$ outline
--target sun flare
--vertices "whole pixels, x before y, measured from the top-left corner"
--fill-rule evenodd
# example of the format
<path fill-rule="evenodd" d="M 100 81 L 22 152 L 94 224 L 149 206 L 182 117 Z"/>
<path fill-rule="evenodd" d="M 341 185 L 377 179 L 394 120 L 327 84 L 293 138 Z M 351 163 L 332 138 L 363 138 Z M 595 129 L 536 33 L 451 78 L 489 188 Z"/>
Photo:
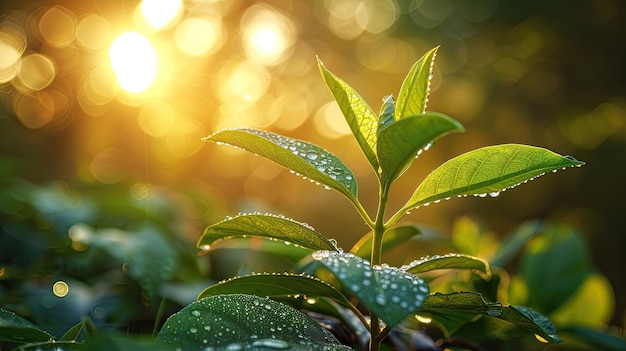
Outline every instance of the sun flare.
<path fill-rule="evenodd" d="M 136 32 L 127 32 L 118 36 L 112 43 L 109 52 L 112 67 L 120 87 L 126 91 L 132 93 L 139 93 L 145 91 L 150 87 L 156 76 L 157 60 L 157 55 L 155 49 L 147 38 L 141 34 Z"/>

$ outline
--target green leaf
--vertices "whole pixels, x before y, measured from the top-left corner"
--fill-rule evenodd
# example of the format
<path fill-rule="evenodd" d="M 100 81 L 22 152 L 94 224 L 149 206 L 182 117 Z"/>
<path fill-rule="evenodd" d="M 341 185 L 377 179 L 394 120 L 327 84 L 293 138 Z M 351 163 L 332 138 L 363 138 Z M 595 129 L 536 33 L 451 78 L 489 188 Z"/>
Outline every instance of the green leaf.
<path fill-rule="evenodd" d="M 588 345 L 592 346 L 592 349 L 610 351 L 621 351 L 626 350 L 626 340 L 617 336 L 587 328 L 577 327 L 573 327 L 567 328 L 560 329 L 561 334 L 563 334 L 566 340 L 575 339 L 583 342 Z"/>
<path fill-rule="evenodd" d="M 329 298 L 347 307 L 351 307 L 351 305 L 344 295 L 331 286 L 312 276 L 286 273 L 284 274 L 257 274 L 232 278 L 211 286 L 202 291 L 198 297 L 198 300 L 210 296 L 225 294 L 243 293 L 269 297 L 288 296 L 305 296 L 308 298 Z"/>
<path fill-rule="evenodd" d="M 418 115 L 425 113 L 430 87 L 430 82 L 432 78 L 432 72 L 434 61 L 438 47 L 429 51 L 413 65 L 406 77 L 401 87 L 398 97 L 394 116 L 396 121 L 409 116 Z"/>
<path fill-rule="evenodd" d="M 322 327 L 314 320 L 289 306 L 264 297 L 242 294 L 232 294 L 207 297 L 192 303 L 173 315 L 167 320 L 156 338 L 157 341 L 162 341 L 182 350 L 203 350 L 209 347 L 223 349 L 280 348 L 294 350 L 313 350 L 317 349 L 340 350 L 349 350 L 349 348 L 340 344 L 330 332 Z"/>
<path fill-rule="evenodd" d="M 83 320 L 67 330 L 59 340 L 62 341 L 78 341 L 78 339 L 80 335 L 86 327 L 87 320 L 83 318 Z"/>
<path fill-rule="evenodd" d="M 388 95 L 383 98 L 383 104 L 379 113 L 378 122 L 378 127 L 377 134 L 379 135 L 381 130 L 395 122 L 394 117 L 395 105 L 393 95 Z"/>
<path fill-rule="evenodd" d="M 404 244 L 410 239 L 418 235 L 422 235 L 420 230 L 417 226 L 410 224 L 405 225 L 399 225 L 390 229 L 384 233 L 382 244 L 383 252 L 387 251 Z M 372 230 L 365 235 L 351 248 L 350 253 L 362 258 L 367 259 L 371 256 L 373 232 Z"/>
<path fill-rule="evenodd" d="M 312 250 L 338 250 L 332 242 L 322 235 L 306 224 L 297 222 L 291 219 L 275 215 L 251 213 L 253 214 L 242 214 L 235 217 L 229 218 L 207 227 L 197 243 L 197 247 L 205 249 L 216 242 L 233 238 L 254 236 L 268 239 L 285 241 Z"/>
<path fill-rule="evenodd" d="M 590 256 L 584 238 L 580 232 L 565 223 L 545 226 L 539 235 L 534 237 L 527 245 L 521 259 L 521 272 L 531 294 L 529 299 L 537 309 L 547 314 L 551 313 L 573 296 L 593 270 Z"/>
<path fill-rule="evenodd" d="M 459 292 L 450 294 L 442 294 L 438 293 L 429 296 L 419 313 L 421 315 L 431 315 L 443 329 L 446 336 L 454 333 L 461 327 L 464 321 L 470 321 L 468 317 L 473 314 L 474 318 L 480 315 L 493 318 L 493 329 L 499 333 L 504 333 L 511 330 L 516 330 L 538 335 L 549 343 L 558 343 L 562 341 L 557 335 L 553 324 L 545 317 L 534 311 L 523 307 L 503 306 L 499 303 L 486 303 L 480 294 L 469 292 Z"/>
<path fill-rule="evenodd" d="M 428 285 L 420 278 L 397 268 L 385 266 L 370 266 L 369 262 L 352 254 L 327 251 L 316 251 L 312 256 L 335 276 L 345 289 L 353 294 L 374 313 L 378 315 L 388 326 L 392 327 L 396 325 L 412 313 L 420 309 L 429 293 Z"/>
<path fill-rule="evenodd" d="M 376 148 L 378 124 L 378 119 L 375 113 L 360 95 L 351 86 L 328 70 L 318 57 L 318 65 L 323 78 L 340 108 L 348 124 L 360 147 L 374 170 L 377 172 L 379 167 L 376 152 Z"/>
<path fill-rule="evenodd" d="M 156 229 L 145 226 L 136 231 L 130 231 L 112 228 L 94 230 L 88 226 L 79 224 L 74 226 L 70 230 L 70 235 L 74 240 L 83 244 L 102 249 L 119 262 L 125 264 L 125 270 L 129 276 L 136 280 L 144 291 L 149 299 L 155 298 L 162 282 L 171 278 L 178 266 L 178 256 L 170 244 Z"/>
<path fill-rule="evenodd" d="M 0 308 L 0 341 L 4 341 L 18 343 L 28 343 L 48 341 L 48 340 L 53 339 L 53 336 L 21 317 L 12 312 Z"/>
<path fill-rule="evenodd" d="M 307 179 L 333 189 L 345 196 L 354 203 L 358 202 L 357 198 L 357 185 L 356 180 L 350 169 L 341 162 L 336 156 L 316 145 L 311 143 L 286 137 L 273 133 L 252 129 L 226 129 L 215 133 L 202 140 L 231 145 L 246 150 L 276 163 Z"/>
<path fill-rule="evenodd" d="M 411 165 L 418 153 L 437 138 L 452 132 L 460 132 L 464 131 L 463 126 L 455 120 L 443 114 L 432 112 L 425 113 L 427 114 L 409 116 L 397 122 L 390 125 L 381 131 L 379 137 L 377 147 L 377 151 L 381 169 L 383 182 L 388 185 L 399 176 Z"/>
<path fill-rule="evenodd" d="M 83 344 L 72 341 L 56 341 L 53 340 L 45 342 L 40 342 L 27 344 L 12 350 L 15 351 L 44 351 L 48 350 L 53 351 L 61 351 L 80 350 L 84 350 Z"/>
<path fill-rule="evenodd" d="M 544 148 L 515 144 L 504 144 L 477 149 L 458 156 L 444 163 L 428 175 L 416 190 L 401 212 L 405 212 L 416 207 L 456 196 L 474 195 L 484 197 L 488 195 L 497 196 L 500 192 L 513 187 L 551 171 L 555 171 L 564 168 L 584 165 L 584 163 L 576 160 L 569 156 L 562 156 Z"/>
<path fill-rule="evenodd" d="M 438 269 L 470 269 L 481 272 L 488 278 L 491 274 L 489 264 L 484 260 L 480 258 L 463 254 L 454 254 L 452 253 L 440 256 L 438 255 L 426 257 L 416 260 L 401 268 L 413 274 L 416 274 Z"/>
<path fill-rule="evenodd" d="M 105 332 L 101 331 L 89 338 L 80 349 L 82 351 L 124 351 L 128 350 L 139 351 L 174 351 L 175 349 L 170 345 L 164 342 L 155 341 L 152 337 L 144 336 L 139 336 L 124 334 L 120 334 L 113 332 Z"/>
<path fill-rule="evenodd" d="M 563 341 L 557 336 L 557 332 L 556 328 L 552 322 L 547 317 L 532 309 L 528 307 L 522 306 L 512 306 L 515 310 L 520 312 L 547 333 L 550 338 L 548 339 L 543 338 L 541 335 L 537 334 L 544 339 L 543 342 L 550 343 L 559 343 Z"/>
<path fill-rule="evenodd" d="M 522 249 L 528 242 L 533 237 L 539 233 L 542 226 L 542 221 L 538 220 L 530 220 L 522 224 L 518 227 L 505 238 L 496 252 L 495 256 L 489 261 L 492 266 L 505 267 Z"/>

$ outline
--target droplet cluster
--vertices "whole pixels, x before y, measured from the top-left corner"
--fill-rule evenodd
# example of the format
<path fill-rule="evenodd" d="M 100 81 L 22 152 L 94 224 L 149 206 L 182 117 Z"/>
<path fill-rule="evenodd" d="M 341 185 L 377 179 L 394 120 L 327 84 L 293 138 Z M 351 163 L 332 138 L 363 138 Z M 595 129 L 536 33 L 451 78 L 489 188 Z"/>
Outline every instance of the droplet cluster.
<path fill-rule="evenodd" d="M 314 144 L 307 142 L 282 136 L 277 134 L 261 130 L 243 128 L 238 130 L 259 136 L 291 152 L 313 166 L 320 172 L 345 186 L 352 192 L 356 193 L 356 182 L 353 174 L 336 156 Z M 329 184 L 324 184 L 322 179 L 314 173 L 303 174 L 295 170 L 289 170 L 293 173 L 305 179 L 322 186 L 326 189 L 330 189 Z M 222 144 L 229 145 L 219 141 L 218 144 Z M 241 149 L 241 147 L 230 145 L 231 146 Z"/>
<path fill-rule="evenodd" d="M 314 350 L 321 350 L 327 348 L 342 349 L 335 337 L 316 322 L 295 309 L 267 298 L 242 294 L 212 296 L 194 302 L 169 318 L 156 339 L 174 345 L 182 350 L 270 350 L 297 349 L 305 347 Z"/>
<path fill-rule="evenodd" d="M 455 195 L 459 198 L 466 197 L 470 195 L 476 197 L 484 198 L 488 197 L 497 197 L 503 192 L 509 189 L 512 189 L 528 182 L 536 179 L 546 174 L 546 172 L 542 172 L 530 178 L 523 181 L 501 189 L 488 192 L 478 193 L 467 193 Z M 405 213 L 410 214 L 410 211 L 418 209 L 422 206 L 426 207 L 430 205 L 431 202 L 426 202 L 414 207 Z M 577 168 L 582 167 L 582 163 L 572 165 L 560 168 L 560 170 L 565 170 L 569 167 L 570 168 L 576 167 Z M 564 156 L 564 158 L 574 162 L 580 162 L 571 156 Z M 442 200 L 438 199 L 432 201 L 432 203 L 438 203 Z M 559 169 L 555 169 L 551 172 L 555 173 L 559 171 Z M 452 197 L 445 197 L 444 200 L 450 200 Z M 454 192 L 454 190 L 447 192 L 449 193 Z"/>
<path fill-rule="evenodd" d="M 365 304 L 374 310 L 384 310 L 386 314 L 400 316 L 417 310 L 421 307 L 429 293 L 428 285 L 420 278 L 403 270 L 383 264 L 371 266 L 369 262 L 349 253 L 340 253 L 329 251 L 317 251 L 311 257 L 319 261 L 337 277 L 345 287 L 353 293 Z"/>

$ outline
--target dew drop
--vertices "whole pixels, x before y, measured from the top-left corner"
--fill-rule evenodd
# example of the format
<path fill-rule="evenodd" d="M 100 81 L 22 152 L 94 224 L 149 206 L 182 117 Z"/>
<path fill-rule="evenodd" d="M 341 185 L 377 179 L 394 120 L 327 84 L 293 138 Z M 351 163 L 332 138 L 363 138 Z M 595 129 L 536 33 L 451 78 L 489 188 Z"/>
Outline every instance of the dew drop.
<path fill-rule="evenodd" d="M 225 348 L 226 351 L 235 351 L 244 350 L 244 346 L 238 343 L 234 343 L 227 345 Z"/>
<path fill-rule="evenodd" d="M 274 349 L 286 349 L 290 348 L 290 344 L 286 341 L 278 339 L 261 339 L 253 342 L 251 345 L 253 348 Z"/>
<path fill-rule="evenodd" d="M 566 155 L 563 157 L 569 160 L 574 162 L 578 162 L 578 160 L 572 156 L 568 155 Z"/>
<path fill-rule="evenodd" d="M 494 197 L 496 197 L 500 195 L 500 191 L 494 191 L 496 192 L 491 192 L 490 191 L 489 196 Z"/>
<path fill-rule="evenodd" d="M 193 327 L 189 329 L 190 333 L 194 334 L 197 333 L 198 330 L 196 330 L 198 329 Z"/>
<path fill-rule="evenodd" d="M 305 155 L 307 159 L 312 160 L 317 160 L 319 156 L 318 153 L 312 150 L 308 151 Z"/>
<path fill-rule="evenodd" d="M 201 315 L 200 311 L 196 310 L 193 310 L 191 313 L 193 316 L 198 317 Z"/>
<path fill-rule="evenodd" d="M 487 310 L 486 312 L 489 316 L 493 316 L 496 317 L 501 315 L 502 313 L 502 304 L 498 302 L 494 303 L 487 306 Z"/>
<path fill-rule="evenodd" d="M 385 305 L 386 303 L 386 299 L 384 295 L 382 294 L 378 294 L 375 298 L 376 303 L 378 303 L 380 305 Z"/>

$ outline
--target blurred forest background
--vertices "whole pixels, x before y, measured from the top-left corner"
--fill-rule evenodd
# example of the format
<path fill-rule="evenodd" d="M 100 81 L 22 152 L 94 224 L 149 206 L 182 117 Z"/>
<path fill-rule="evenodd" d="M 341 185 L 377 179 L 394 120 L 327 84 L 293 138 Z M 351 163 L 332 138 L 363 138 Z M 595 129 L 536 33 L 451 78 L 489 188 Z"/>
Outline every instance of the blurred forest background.
<path fill-rule="evenodd" d="M 624 326 L 626 303 L 624 207 L 626 167 L 626 4 L 618 0 L 529 1 L 381 0 L 281 0 L 249 1 L 189 0 L 153 22 L 141 14 L 138 0 L 60 0 L 52 1 L 1 1 L 0 8 L 0 179 L 17 179 L 61 189 L 68 202 L 68 213 L 97 188 L 156 210 L 164 200 L 180 215 L 178 234 L 194 243 L 206 225 L 239 211 L 268 211 L 306 222 L 348 249 L 367 229 L 349 203 L 335 193 L 319 188 L 262 159 L 234 149 L 204 143 L 201 138 L 225 127 L 261 128 L 319 144 L 340 157 L 358 176 L 361 201 L 373 212 L 377 194 L 376 181 L 319 74 L 315 57 L 319 56 L 327 68 L 355 87 L 377 112 L 384 95 L 396 94 L 411 65 L 428 50 L 440 44 L 428 109 L 445 113 L 462 122 L 468 132 L 443 138 L 404 174 L 393 189 L 391 208 L 399 208 L 429 171 L 449 158 L 478 147 L 502 143 L 521 143 L 541 146 L 586 162 L 584 167 L 543 177 L 494 198 L 457 199 L 417 210 L 406 218 L 433 232 L 448 235 L 456 218 L 467 214 L 501 237 L 521 222 L 537 218 L 571 222 L 585 234 L 597 268 L 608 276 L 617 297 L 612 324 Z M 143 85 L 124 87 L 121 76 L 112 68 L 108 48 L 118 35 L 131 30 L 144 34 L 156 52 L 154 76 Z M 43 231 L 59 219 L 42 209 L 36 216 L 36 225 Z M 104 218 L 98 223 L 115 223 L 114 218 Z M 148 60 L 137 67 L 151 67 Z"/>

